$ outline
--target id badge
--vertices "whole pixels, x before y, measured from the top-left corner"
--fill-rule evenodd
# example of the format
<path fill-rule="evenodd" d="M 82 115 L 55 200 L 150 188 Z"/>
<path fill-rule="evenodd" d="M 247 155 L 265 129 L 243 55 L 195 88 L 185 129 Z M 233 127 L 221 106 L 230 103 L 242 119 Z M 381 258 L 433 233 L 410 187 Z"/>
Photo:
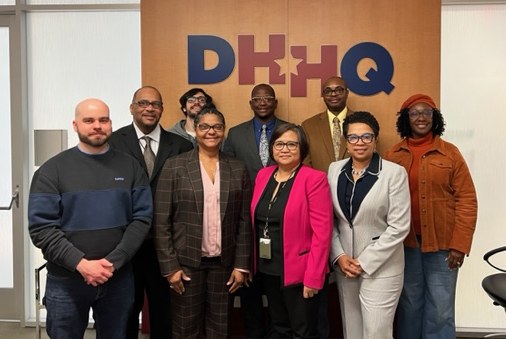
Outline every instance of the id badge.
<path fill-rule="evenodd" d="M 265 259 L 271 259 L 271 239 L 267 238 L 260 238 L 259 241 L 259 257 Z"/>

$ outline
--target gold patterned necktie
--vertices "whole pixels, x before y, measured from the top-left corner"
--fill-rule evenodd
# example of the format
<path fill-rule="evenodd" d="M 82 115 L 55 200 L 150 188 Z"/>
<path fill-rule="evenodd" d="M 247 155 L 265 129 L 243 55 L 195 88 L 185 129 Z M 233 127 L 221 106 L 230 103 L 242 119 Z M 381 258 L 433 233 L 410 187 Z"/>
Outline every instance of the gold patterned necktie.
<path fill-rule="evenodd" d="M 149 178 L 151 178 L 154 166 L 155 159 L 155 155 L 151 147 L 151 139 L 149 136 L 145 136 L 141 138 L 146 141 L 146 145 L 144 149 L 144 158 L 146 165 Z"/>
<path fill-rule="evenodd" d="M 266 126 L 264 123 L 262 126 L 262 130 L 260 138 L 259 150 L 259 154 L 263 167 L 267 166 L 268 161 L 269 157 L 268 143 L 266 130 Z"/>
<path fill-rule="evenodd" d="M 334 151 L 335 160 L 339 160 L 339 154 L 341 138 L 341 130 L 340 121 L 338 117 L 336 115 L 333 120 L 333 135 L 332 139 Z"/>

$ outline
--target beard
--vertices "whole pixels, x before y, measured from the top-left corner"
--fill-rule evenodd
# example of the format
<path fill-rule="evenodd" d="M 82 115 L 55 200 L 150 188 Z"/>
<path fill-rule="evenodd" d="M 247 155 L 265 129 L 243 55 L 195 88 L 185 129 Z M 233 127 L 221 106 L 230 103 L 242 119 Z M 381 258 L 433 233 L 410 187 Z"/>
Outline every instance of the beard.
<path fill-rule="evenodd" d="M 95 148 L 99 148 L 106 144 L 109 139 L 111 135 L 112 134 L 107 135 L 107 133 L 103 132 L 98 132 L 101 133 L 104 137 L 105 138 L 96 139 L 92 139 L 90 138 L 86 135 L 82 134 L 78 131 L 77 133 L 80 141 L 86 144 Z"/>

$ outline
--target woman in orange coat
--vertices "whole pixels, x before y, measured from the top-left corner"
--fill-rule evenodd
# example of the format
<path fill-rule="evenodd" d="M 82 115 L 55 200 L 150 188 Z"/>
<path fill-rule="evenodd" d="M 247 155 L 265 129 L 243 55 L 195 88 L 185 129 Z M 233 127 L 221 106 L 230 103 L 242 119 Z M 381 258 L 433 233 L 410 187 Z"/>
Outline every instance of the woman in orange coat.
<path fill-rule="evenodd" d="M 408 173 L 411 198 L 411 209 L 412 223 L 410 232 L 404 243 L 405 247 L 405 270 L 404 286 L 397 311 L 397 338 L 407 338 L 412 339 L 425 338 L 444 339 L 455 338 L 455 293 L 458 270 L 462 266 L 465 254 L 469 254 L 477 217 L 477 199 L 471 175 L 464 159 L 456 146 L 441 139 L 444 129 L 444 119 L 431 98 L 423 94 L 416 94 L 407 99 L 403 104 L 398 114 L 397 129 L 403 139 L 389 150 L 384 158 L 404 166 Z"/>

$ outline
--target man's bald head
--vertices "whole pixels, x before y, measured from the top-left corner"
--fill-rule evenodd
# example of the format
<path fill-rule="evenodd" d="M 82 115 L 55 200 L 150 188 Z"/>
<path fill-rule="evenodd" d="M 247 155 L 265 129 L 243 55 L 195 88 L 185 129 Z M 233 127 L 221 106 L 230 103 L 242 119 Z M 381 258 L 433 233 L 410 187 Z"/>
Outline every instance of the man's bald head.
<path fill-rule="evenodd" d="M 107 116 L 109 116 L 109 106 L 99 99 L 95 98 L 89 98 L 84 100 L 79 103 L 78 104 L 75 109 L 75 119 L 77 120 L 80 115 L 91 110 L 100 111 L 103 113 L 107 112 Z"/>
<path fill-rule="evenodd" d="M 109 116 L 109 107 L 101 100 L 94 98 L 90 98 L 84 100 L 77 105 L 75 111 L 75 119 L 73 123 L 74 130 L 78 135 L 80 141 L 79 148 L 84 151 L 90 153 L 100 153 L 107 150 L 107 142 L 112 133 L 112 125 Z"/>

